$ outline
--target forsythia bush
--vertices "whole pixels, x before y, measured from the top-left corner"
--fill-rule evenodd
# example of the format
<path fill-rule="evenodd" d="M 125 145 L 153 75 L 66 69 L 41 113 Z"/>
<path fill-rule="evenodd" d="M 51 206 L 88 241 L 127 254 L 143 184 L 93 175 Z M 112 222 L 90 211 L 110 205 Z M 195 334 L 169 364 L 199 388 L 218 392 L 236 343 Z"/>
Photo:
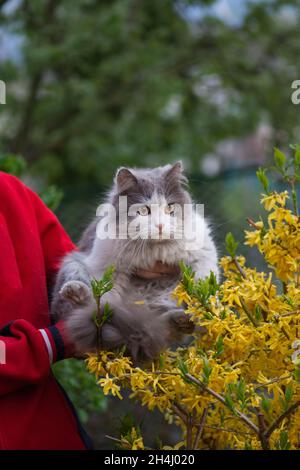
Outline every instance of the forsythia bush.
<path fill-rule="evenodd" d="M 183 305 L 197 327 L 194 339 L 189 346 L 166 351 L 148 368 L 133 367 L 131 360 L 122 353 L 102 352 L 87 359 L 88 370 L 96 375 L 105 394 L 111 394 L 122 399 L 122 389 L 131 388 L 131 396 L 150 409 L 158 408 L 169 423 L 174 423 L 182 429 L 182 440 L 173 448 L 165 446 L 164 449 L 300 449 L 300 230 L 300 219 L 298 213 L 295 185 L 299 179 L 300 151 L 298 146 L 293 146 L 294 156 L 289 162 L 281 151 L 275 149 L 275 166 L 292 191 L 276 192 L 270 190 L 266 170 L 259 170 L 257 174 L 264 187 L 261 203 L 267 212 L 267 217 L 256 222 L 249 219 L 250 229 L 245 235 L 245 243 L 251 247 L 257 247 L 267 263 L 269 272 L 259 272 L 253 267 L 248 266 L 244 257 L 236 255 L 237 245 L 231 233 L 225 238 L 229 255 L 220 260 L 224 275 L 224 282 L 218 286 L 214 276 L 195 282 L 190 267 L 182 266 L 182 281 L 174 293 L 179 305 Z M 124 449 L 144 449 L 144 444 L 139 429 L 134 428 L 125 436 L 121 436 L 120 442 Z"/>

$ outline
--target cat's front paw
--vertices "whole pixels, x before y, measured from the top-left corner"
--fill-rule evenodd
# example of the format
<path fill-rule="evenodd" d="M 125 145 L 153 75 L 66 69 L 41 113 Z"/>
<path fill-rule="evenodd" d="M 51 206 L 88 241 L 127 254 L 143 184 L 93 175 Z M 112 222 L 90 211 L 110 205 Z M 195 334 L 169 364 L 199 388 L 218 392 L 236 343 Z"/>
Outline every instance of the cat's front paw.
<path fill-rule="evenodd" d="M 68 281 L 61 287 L 60 294 L 64 299 L 68 300 L 77 305 L 84 305 L 91 301 L 92 297 L 92 292 L 90 288 L 84 283 L 80 281 Z"/>

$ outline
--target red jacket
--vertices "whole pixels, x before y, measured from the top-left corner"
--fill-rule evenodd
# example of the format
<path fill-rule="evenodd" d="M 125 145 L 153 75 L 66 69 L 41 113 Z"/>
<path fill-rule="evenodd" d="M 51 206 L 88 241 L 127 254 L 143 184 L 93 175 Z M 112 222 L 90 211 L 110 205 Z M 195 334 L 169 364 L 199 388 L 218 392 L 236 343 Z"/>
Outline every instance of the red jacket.
<path fill-rule="evenodd" d="M 85 449 L 90 446 L 88 439 L 80 425 L 71 404 L 51 372 L 51 362 L 64 358 L 65 346 L 62 331 L 58 325 L 50 326 L 47 284 L 49 286 L 63 256 L 75 247 L 54 215 L 35 194 L 16 178 L 0 172 L 0 449 Z"/>

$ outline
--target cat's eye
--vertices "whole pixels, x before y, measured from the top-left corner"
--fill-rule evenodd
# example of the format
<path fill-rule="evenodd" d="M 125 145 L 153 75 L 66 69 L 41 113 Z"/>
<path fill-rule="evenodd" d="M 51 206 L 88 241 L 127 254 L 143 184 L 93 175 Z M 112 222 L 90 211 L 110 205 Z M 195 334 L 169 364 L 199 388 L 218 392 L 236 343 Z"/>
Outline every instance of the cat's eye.
<path fill-rule="evenodd" d="M 149 207 L 145 205 L 145 206 L 140 207 L 137 212 L 138 214 L 142 216 L 146 216 L 150 214 L 150 209 Z"/>
<path fill-rule="evenodd" d="M 171 203 L 172 204 L 168 204 L 165 208 L 165 213 L 170 215 L 174 214 L 175 208 L 175 204 Z"/>

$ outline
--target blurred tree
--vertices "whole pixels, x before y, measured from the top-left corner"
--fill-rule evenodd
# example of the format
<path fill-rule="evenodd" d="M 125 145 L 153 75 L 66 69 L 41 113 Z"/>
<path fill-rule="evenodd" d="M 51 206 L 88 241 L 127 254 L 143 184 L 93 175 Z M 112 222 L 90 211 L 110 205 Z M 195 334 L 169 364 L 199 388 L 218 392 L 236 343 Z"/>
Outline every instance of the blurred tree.
<path fill-rule="evenodd" d="M 7 59 L 1 63 L 1 78 L 8 82 L 8 105 L 1 107 L 1 150 L 23 154 L 40 174 L 47 175 L 48 182 L 65 183 L 71 180 L 73 184 L 81 180 L 106 184 L 118 164 L 139 164 L 148 165 L 183 158 L 190 162 L 190 169 L 198 168 L 199 160 L 203 154 L 213 151 L 216 144 L 225 138 L 246 135 L 253 131 L 262 119 L 267 120 L 275 131 L 275 141 L 283 145 L 287 139 L 296 141 L 299 130 L 295 117 L 296 111 L 290 100 L 291 82 L 300 76 L 300 35 L 299 24 L 300 6 L 297 0 L 269 0 L 240 2 L 247 6 L 239 22 L 232 24 L 211 14 L 200 15 L 201 9 L 218 2 L 211 1 L 164 0 L 109 0 L 21 0 L 14 2 L 17 7 L 7 14 L 9 1 L 0 1 L 0 25 L 22 36 L 22 59 L 16 63 Z"/>

